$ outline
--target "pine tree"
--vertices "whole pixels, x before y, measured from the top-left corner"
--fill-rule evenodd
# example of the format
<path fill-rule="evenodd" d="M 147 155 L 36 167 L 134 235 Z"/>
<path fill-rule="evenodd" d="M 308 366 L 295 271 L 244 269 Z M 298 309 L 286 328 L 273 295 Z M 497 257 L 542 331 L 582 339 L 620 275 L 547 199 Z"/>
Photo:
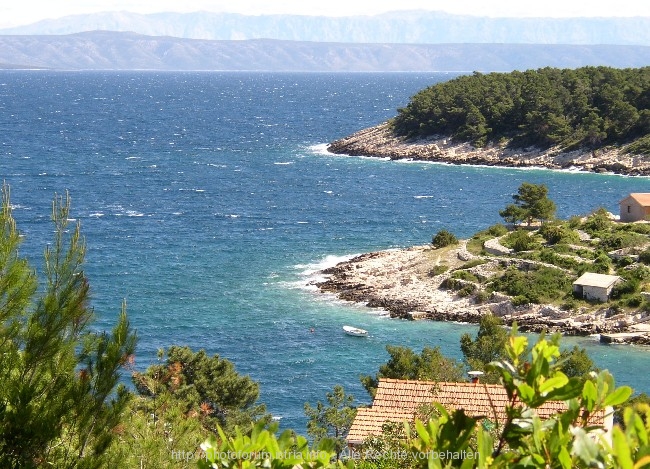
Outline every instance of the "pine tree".
<path fill-rule="evenodd" d="M 326 393 L 327 405 L 319 401 L 314 408 L 309 403 L 305 403 L 304 408 L 305 414 L 309 419 L 307 427 L 308 434 L 314 439 L 315 444 L 326 438 L 331 438 L 335 443 L 335 449 L 338 460 L 346 444 L 345 440 L 356 414 L 356 409 L 353 405 L 354 401 L 354 396 L 345 393 L 343 386 L 339 385 L 335 385 L 332 392 Z"/>
<path fill-rule="evenodd" d="M 55 234 L 53 243 L 45 250 L 44 284 L 39 288 L 37 277 L 27 260 L 19 255 L 20 236 L 11 212 L 9 187 L 4 185 L 0 226 L 0 380 L 0 468 L 58 467 L 100 467 L 103 457 L 112 440 L 112 431 L 118 424 L 129 395 L 128 391 L 118 383 L 120 367 L 128 361 L 134 352 L 136 339 L 129 326 L 124 305 L 112 333 L 96 333 L 90 330 L 93 314 L 89 299 L 89 282 L 82 269 L 85 253 L 85 245 L 78 225 L 69 231 L 70 198 L 54 198 L 52 213 Z"/>
<path fill-rule="evenodd" d="M 266 412 L 266 406 L 258 403 L 259 393 L 259 384 L 248 376 L 239 375 L 232 362 L 217 355 L 210 356 L 203 350 L 194 353 L 189 347 L 172 346 L 166 352 L 161 350 L 158 357 L 162 358 L 166 354 L 167 358 L 164 364 L 152 365 L 143 373 L 134 373 L 133 381 L 140 395 L 157 399 L 164 399 L 180 403 L 185 414 L 199 418 L 204 428 L 216 434 L 218 426 L 229 433 L 236 428 L 249 428 L 259 420 L 267 421 L 271 418 Z"/>

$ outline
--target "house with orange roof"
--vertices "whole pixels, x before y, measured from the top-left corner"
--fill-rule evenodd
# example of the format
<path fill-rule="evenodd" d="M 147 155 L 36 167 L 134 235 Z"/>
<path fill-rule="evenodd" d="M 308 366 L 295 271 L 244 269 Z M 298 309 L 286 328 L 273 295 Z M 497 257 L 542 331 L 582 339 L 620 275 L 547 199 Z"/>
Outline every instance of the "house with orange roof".
<path fill-rule="evenodd" d="M 505 388 L 501 385 L 481 383 L 478 379 L 471 382 L 442 382 L 388 379 L 381 378 L 371 407 L 357 409 L 357 413 L 347 437 L 348 446 L 357 446 L 363 444 L 370 436 L 381 436 L 385 423 L 412 423 L 424 406 L 437 402 L 450 412 L 462 408 L 467 415 L 481 419 L 485 425 L 503 425 L 506 421 L 506 407 L 508 400 Z M 564 411 L 568 408 L 564 401 L 550 401 L 536 409 L 538 416 L 543 419 Z M 603 426 L 607 432 L 612 429 L 613 422 L 613 411 L 606 412 L 602 411 L 590 416 L 589 424 Z"/>
<path fill-rule="evenodd" d="M 646 220 L 650 220 L 650 193 L 631 193 L 630 195 L 619 202 L 620 212 L 620 221 L 625 222 L 632 222 Z"/>

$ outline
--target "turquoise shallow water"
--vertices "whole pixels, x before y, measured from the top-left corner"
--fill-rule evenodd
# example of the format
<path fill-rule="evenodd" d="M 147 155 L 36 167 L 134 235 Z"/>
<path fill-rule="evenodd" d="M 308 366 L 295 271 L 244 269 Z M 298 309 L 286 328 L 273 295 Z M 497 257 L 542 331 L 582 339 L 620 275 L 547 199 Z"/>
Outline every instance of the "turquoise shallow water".
<path fill-rule="evenodd" d="M 358 252 L 426 243 L 442 227 L 464 237 L 499 221 L 498 213 L 523 181 L 547 184 L 562 216 L 587 213 L 600 206 L 616 212 L 618 201 L 628 193 L 650 191 L 650 179 L 536 170 L 521 170 L 412 163 L 327 155 L 324 143 L 392 117 L 416 90 L 451 76 L 436 74 L 102 73 L 0 72 L 0 176 L 11 185 L 15 216 L 26 238 L 22 250 L 39 265 L 43 246 L 52 234 L 48 221 L 51 198 L 68 190 L 73 200 L 73 216 L 81 221 L 88 245 L 87 263 L 99 328 L 110 327 L 126 297 L 130 318 L 140 337 L 136 365 L 143 368 L 154 361 L 157 348 L 183 343 L 232 359 L 239 370 L 261 382 L 262 399 L 285 426 L 304 431 L 303 403 L 324 399 L 324 393 L 340 382 L 362 402 L 369 401 L 357 377 L 373 373 L 387 358 L 387 343 L 419 348 L 438 344 L 446 354 L 460 358 L 459 335 L 476 327 L 457 324 L 395 321 L 364 307 L 342 303 L 307 286 L 317 269 Z M 600 367 L 613 370 L 618 381 L 650 393 L 650 379 L 642 371 L 649 361 L 647 349 L 600 345 L 592 338 L 566 339 L 565 344 L 586 346 Z M 340 331 L 343 324 L 354 324 L 372 332 L 368 339 L 349 338 Z"/>

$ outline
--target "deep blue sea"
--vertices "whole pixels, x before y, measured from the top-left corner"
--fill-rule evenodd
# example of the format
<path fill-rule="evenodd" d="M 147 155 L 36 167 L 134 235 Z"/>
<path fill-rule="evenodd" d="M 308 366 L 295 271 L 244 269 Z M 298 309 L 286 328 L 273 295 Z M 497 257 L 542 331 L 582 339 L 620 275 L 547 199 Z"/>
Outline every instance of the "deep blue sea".
<path fill-rule="evenodd" d="M 341 384 L 361 402 L 370 401 L 358 380 L 361 374 L 374 374 L 387 359 L 385 345 L 438 346 L 448 355 L 460 358 L 459 337 L 465 332 L 475 333 L 474 325 L 389 320 L 378 311 L 340 302 L 307 286 L 318 268 L 359 252 L 428 243 L 433 234 L 444 227 L 462 238 L 501 220 L 498 215 L 522 182 L 546 183 L 562 217 L 585 214 L 601 206 L 617 213 L 619 200 L 630 192 L 650 192 L 650 179 L 541 170 L 519 170 L 402 162 L 328 155 L 325 143 L 390 118 L 416 91 L 454 75 L 402 73 L 309 74 L 2 71 L 0 75 L 0 178 L 10 184 L 14 215 L 25 238 L 22 250 L 40 269 L 42 251 L 53 234 L 49 219 L 52 196 L 70 191 L 74 218 L 81 221 L 88 247 L 86 268 L 92 287 L 98 329 L 111 328 L 125 298 L 130 319 L 139 336 L 136 363 L 141 369 L 156 361 L 156 350 L 181 343 L 231 359 L 239 370 L 261 383 L 261 399 L 284 426 L 305 433 L 304 403 L 322 400 L 335 384 Z M 595 338 L 566 339 L 565 344 L 586 346 L 599 367 L 612 369 L 619 384 L 630 384 L 638 391 L 650 392 L 650 376 L 646 372 L 650 350 L 638 347 L 599 345 Z M 346 323 L 370 330 L 367 340 L 345 336 L 340 328 Z"/>

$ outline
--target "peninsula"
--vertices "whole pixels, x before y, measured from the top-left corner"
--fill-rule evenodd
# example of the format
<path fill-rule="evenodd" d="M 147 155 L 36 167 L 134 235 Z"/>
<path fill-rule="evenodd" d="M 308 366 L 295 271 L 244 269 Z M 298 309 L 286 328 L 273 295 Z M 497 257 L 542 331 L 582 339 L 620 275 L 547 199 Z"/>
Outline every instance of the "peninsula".
<path fill-rule="evenodd" d="M 398 110 L 398 115 L 392 120 L 332 142 L 328 147 L 329 152 L 340 154 L 449 163 L 514 167 L 541 167 L 555 169 L 576 169 L 595 172 L 610 172 L 628 175 L 650 175 L 650 74 L 650 67 L 635 69 L 616 69 L 605 67 L 585 67 L 576 70 L 547 68 L 522 72 L 479 74 L 459 77 L 430 87 L 414 95 L 406 107 Z"/>
<path fill-rule="evenodd" d="M 423 319 L 477 323 L 482 315 L 493 314 L 502 318 L 505 324 L 517 323 L 520 331 L 539 332 L 558 332 L 568 335 L 599 335 L 602 342 L 650 344 L 650 296 L 644 292 L 650 278 L 650 223 L 619 223 L 602 209 L 582 218 L 575 217 L 567 221 L 556 220 L 539 224 L 510 226 L 496 225 L 478 233 L 468 240 L 459 241 L 450 233 L 443 230 L 434 237 L 432 244 L 363 254 L 322 271 L 327 279 L 316 284 L 322 292 L 332 293 L 342 299 L 384 309 L 393 317 L 412 320 Z M 524 183 L 515 199 L 524 203 L 508 206 L 500 214 L 512 220 L 512 214 L 538 202 L 525 199 L 530 193 L 551 210 L 541 186 Z M 584 294 L 579 280 L 586 272 L 588 277 L 611 281 L 613 286 L 600 299 Z"/>
<path fill-rule="evenodd" d="M 477 147 L 468 142 L 459 142 L 448 136 L 441 136 L 410 138 L 396 135 L 390 122 L 386 122 L 376 126 L 361 130 L 347 137 L 332 142 L 327 146 L 328 151 L 335 154 L 409 160 L 441 163 L 509 167 L 537 167 L 551 169 L 577 170 L 601 173 L 611 173 L 634 176 L 650 176 L 650 156 L 629 154 L 617 147 L 606 147 L 595 150 L 580 149 L 567 151 L 559 148 L 511 148 L 506 145 L 487 145 L 483 147 Z"/>

